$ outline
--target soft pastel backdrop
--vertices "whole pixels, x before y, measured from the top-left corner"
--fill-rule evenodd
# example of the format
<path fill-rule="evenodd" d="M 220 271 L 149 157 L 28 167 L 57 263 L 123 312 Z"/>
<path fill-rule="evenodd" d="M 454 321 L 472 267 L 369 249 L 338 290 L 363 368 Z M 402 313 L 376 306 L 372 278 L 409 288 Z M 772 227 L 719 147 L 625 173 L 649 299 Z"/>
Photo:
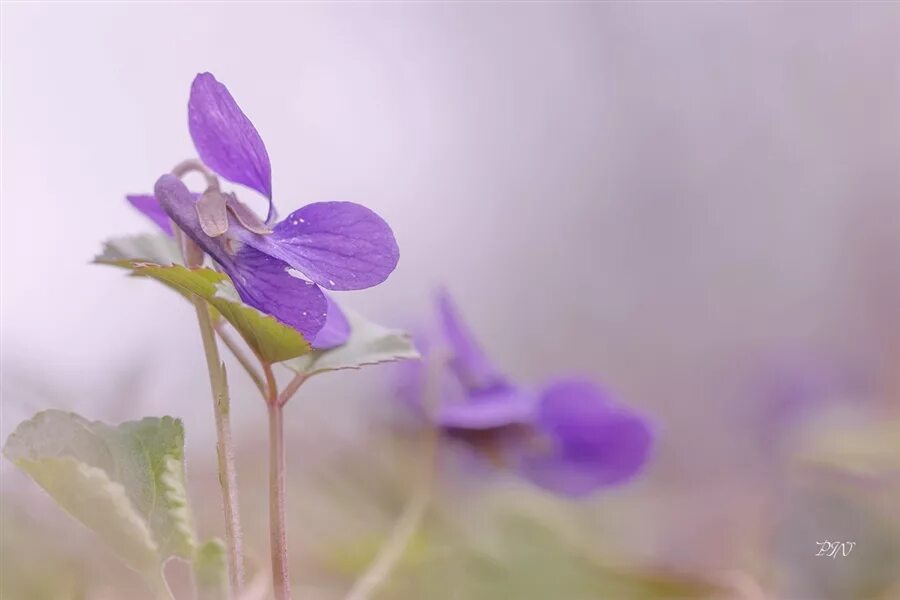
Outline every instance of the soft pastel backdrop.
<path fill-rule="evenodd" d="M 556 373 L 586 373 L 657 417 L 663 434 L 647 478 L 610 496 L 643 499 L 648 508 L 617 525 L 620 542 L 639 557 L 677 556 L 679 564 L 729 569 L 741 563 L 743 549 L 728 537 L 750 528 L 741 504 L 770 479 L 764 455 L 773 444 L 772 382 L 822 376 L 821 396 L 855 407 L 900 399 L 900 268 L 900 4 L 650 3 L 127 3 L 3 3 L 0 29 L 2 72 L 2 235 L 2 438 L 37 410 L 54 406 L 113 421 L 166 412 L 185 417 L 191 460 L 202 465 L 211 451 L 211 412 L 199 338 L 191 309 L 162 287 L 88 263 L 106 237 L 150 231 L 153 227 L 124 202 L 124 193 L 150 191 L 156 177 L 193 152 L 186 125 L 186 99 L 195 72 L 209 70 L 227 85 L 259 129 L 272 159 L 276 202 L 283 213 L 314 200 L 354 200 L 375 209 L 392 225 L 401 248 L 400 265 L 385 286 L 343 296 L 349 305 L 391 326 L 412 326 L 430 317 L 431 292 L 440 284 L 450 289 L 491 353 L 513 376 L 536 383 Z M 323 422 L 337 445 L 366 430 L 391 402 L 389 369 L 314 380 L 287 412 L 298 439 L 320 436 Z M 248 448 L 265 427 L 264 407 L 236 368 L 232 368 L 236 428 Z M 26 480 L 3 461 L 3 486 L 26 486 Z"/>

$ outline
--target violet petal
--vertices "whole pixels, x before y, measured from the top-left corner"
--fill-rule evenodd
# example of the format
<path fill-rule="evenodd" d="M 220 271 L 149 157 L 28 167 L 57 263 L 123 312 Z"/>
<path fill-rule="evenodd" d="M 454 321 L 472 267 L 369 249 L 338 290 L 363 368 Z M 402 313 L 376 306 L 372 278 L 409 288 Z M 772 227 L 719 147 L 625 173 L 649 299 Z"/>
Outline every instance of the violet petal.
<path fill-rule="evenodd" d="M 272 315 L 281 322 L 297 330 L 309 341 L 314 341 L 326 322 L 327 310 L 327 301 L 321 289 L 313 283 L 291 275 L 287 264 L 245 245 L 234 257 L 232 266 L 225 270 L 231 277 L 240 296 L 243 301 L 265 313 Z"/>
<path fill-rule="evenodd" d="M 535 417 L 535 397 L 533 393 L 519 388 L 506 387 L 488 393 L 471 396 L 457 402 L 447 402 L 446 395 L 437 415 L 437 423 L 441 426 L 447 428 L 480 430 L 496 428 L 514 424 L 527 424 Z"/>
<path fill-rule="evenodd" d="M 329 296 L 325 295 L 327 303 L 327 314 L 325 323 L 312 343 L 313 348 L 317 350 L 326 350 L 345 344 L 350 335 L 350 325 L 346 316 L 337 303 Z"/>
<path fill-rule="evenodd" d="M 132 194 L 125 197 L 131 205 L 159 226 L 167 235 L 172 236 L 174 235 L 169 217 L 154 196 L 149 194 Z"/>
<path fill-rule="evenodd" d="M 202 161 L 222 177 L 255 189 L 270 200 L 269 213 L 273 211 L 272 202 L 271 166 L 265 146 L 256 129 L 237 104 L 225 86 L 219 82 L 209 73 L 202 73 L 197 75 L 192 84 L 188 107 L 189 129 L 195 146 Z"/>
<path fill-rule="evenodd" d="M 383 282 L 396 267 L 399 257 L 399 250 L 391 229 L 381 217 L 366 207 L 350 202 L 321 202 L 308 205 L 295 211 L 275 226 L 272 234 L 266 236 L 256 235 L 246 230 L 241 233 L 241 240 L 260 251 L 283 260 L 315 282 L 330 290 L 351 290 L 368 288 Z"/>
<path fill-rule="evenodd" d="M 626 481 L 640 471 L 647 461 L 653 438 L 652 427 L 646 418 L 627 408 L 616 404 L 605 393 L 589 382 L 576 380 L 560 380 L 548 386 L 542 394 L 535 425 L 550 444 L 530 444 L 518 449 L 517 468 L 521 475 L 538 485 L 556 493 L 576 497 L 585 495 L 602 488 Z"/>

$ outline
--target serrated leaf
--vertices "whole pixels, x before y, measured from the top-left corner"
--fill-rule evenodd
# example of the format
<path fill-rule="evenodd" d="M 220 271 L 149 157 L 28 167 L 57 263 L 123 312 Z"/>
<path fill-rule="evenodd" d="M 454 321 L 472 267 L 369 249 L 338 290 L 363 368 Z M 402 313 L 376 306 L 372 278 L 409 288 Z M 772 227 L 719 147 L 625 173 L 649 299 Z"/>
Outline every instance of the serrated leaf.
<path fill-rule="evenodd" d="M 349 340 L 343 345 L 329 350 L 315 350 L 305 355 L 283 362 L 285 366 L 299 374 L 309 376 L 323 372 L 346 369 L 358 369 L 364 366 L 406 359 L 417 359 L 421 357 L 413 345 L 410 335 L 403 331 L 388 329 L 372 322 L 351 311 L 344 309 L 351 328 Z"/>
<path fill-rule="evenodd" d="M 112 239 L 105 242 L 102 253 L 93 260 L 98 263 L 115 264 L 122 266 L 128 266 L 131 261 L 140 260 L 151 262 L 162 265 L 177 264 L 184 264 L 177 244 L 173 238 L 163 235 L 153 235 L 146 234 Z"/>
<path fill-rule="evenodd" d="M 152 581 L 158 581 L 161 564 L 173 556 L 192 560 L 196 546 L 192 518 L 187 501 L 184 468 L 184 434 L 181 422 L 170 417 L 144 419 L 115 426 L 89 421 L 77 415 L 57 410 L 47 410 L 23 423 L 9 436 L 3 453 L 33 478 L 64 509 L 95 532 L 131 567 L 144 574 Z"/>
<path fill-rule="evenodd" d="M 266 362 L 274 363 L 297 357 L 310 351 L 310 345 L 297 330 L 281 323 L 273 317 L 243 303 L 227 275 L 208 268 L 189 269 L 169 260 L 161 260 L 164 245 L 162 241 L 149 239 L 154 236 L 139 236 L 135 238 L 124 238 L 105 242 L 103 253 L 95 258 L 95 262 L 128 268 L 136 275 L 150 277 L 162 282 L 183 295 L 195 294 L 208 302 L 223 317 L 232 324 L 252 349 Z M 149 258 L 139 255 L 144 251 L 154 254 L 156 258 Z"/>
<path fill-rule="evenodd" d="M 198 548 L 193 563 L 194 576 L 197 590 L 197 600 L 222 600 L 229 597 L 229 586 L 226 547 L 220 539 L 211 539 Z"/>

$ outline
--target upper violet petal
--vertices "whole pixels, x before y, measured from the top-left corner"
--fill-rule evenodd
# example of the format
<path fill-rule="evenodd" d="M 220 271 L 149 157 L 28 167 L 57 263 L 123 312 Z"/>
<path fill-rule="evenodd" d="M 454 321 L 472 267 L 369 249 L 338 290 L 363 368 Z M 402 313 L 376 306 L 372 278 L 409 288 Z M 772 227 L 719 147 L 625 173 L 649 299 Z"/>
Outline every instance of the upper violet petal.
<path fill-rule="evenodd" d="M 330 290 L 353 290 L 371 287 L 384 281 L 396 266 L 399 259 L 399 250 L 392 231 L 386 222 L 370 209 L 352 202 L 321 202 L 310 204 L 295 211 L 275 226 L 272 234 L 263 236 L 244 230 L 239 234 L 242 241 L 263 252 L 284 261 L 316 283 Z"/>
<path fill-rule="evenodd" d="M 350 325 L 348 319 L 337 303 L 330 296 L 325 295 L 327 303 L 327 314 L 324 326 L 318 333 L 312 343 L 313 348 L 317 350 L 326 350 L 345 344 L 350 335 Z"/>
<path fill-rule="evenodd" d="M 629 409 L 616 404 L 602 391 L 589 382 L 577 380 L 562 380 L 551 384 L 542 394 L 535 426 L 549 444 L 528 444 L 518 450 L 517 468 L 521 475 L 538 485 L 559 494 L 575 497 L 586 495 L 597 490 L 626 481 L 639 472 L 646 463 L 653 441 L 653 429 L 648 419 Z"/>
<path fill-rule="evenodd" d="M 132 194 L 125 197 L 132 206 L 149 218 L 161 228 L 165 234 L 172 236 L 174 235 L 169 217 L 154 196 L 149 194 Z"/>
<path fill-rule="evenodd" d="M 156 198 L 168 215 L 203 251 L 211 256 L 231 278 L 239 295 L 244 302 L 296 329 L 308 340 L 313 340 L 326 321 L 327 302 L 321 289 L 313 283 L 293 276 L 286 263 L 246 246 L 241 247 L 235 254 L 231 254 L 226 246 L 229 242 L 226 236 L 211 238 L 204 233 L 195 207 L 196 199 L 178 178 L 172 175 L 164 175 L 157 182 L 155 188 Z"/>
<path fill-rule="evenodd" d="M 480 347 L 474 336 L 464 322 L 450 296 L 446 291 L 442 289 L 437 296 L 437 306 L 442 330 L 451 351 L 450 366 L 465 388 L 470 391 L 488 390 L 497 387 L 502 387 L 506 385 L 504 377 L 497 372 Z"/>
<path fill-rule="evenodd" d="M 253 125 L 237 104 L 225 86 L 219 82 L 209 73 L 202 73 L 197 75 L 192 84 L 188 108 L 190 134 L 202 161 L 224 178 L 253 188 L 270 200 L 269 213 L 273 211 L 272 204 L 271 164 L 264 143 Z"/>

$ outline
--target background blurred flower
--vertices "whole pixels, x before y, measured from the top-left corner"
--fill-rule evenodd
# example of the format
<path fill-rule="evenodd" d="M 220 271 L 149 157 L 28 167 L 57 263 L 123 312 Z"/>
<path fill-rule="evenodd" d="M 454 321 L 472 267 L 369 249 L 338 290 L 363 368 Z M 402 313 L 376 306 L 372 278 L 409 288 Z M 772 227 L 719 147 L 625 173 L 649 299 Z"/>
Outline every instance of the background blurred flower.
<path fill-rule="evenodd" d="M 460 317 L 448 294 L 442 291 L 436 300 L 444 343 L 433 350 L 431 358 L 441 364 L 441 352 L 447 352 L 446 363 L 452 376 L 446 379 L 441 373 L 437 407 L 429 407 L 429 384 L 425 364 L 405 365 L 401 389 L 407 394 L 412 393 L 437 426 L 449 437 L 466 443 L 498 466 L 511 469 L 537 485 L 559 494 L 576 497 L 626 481 L 640 471 L 647 461 L 653 438 L 652 428 L 648 420 L 634 411 L 616 403 L 607 393 L 584 379 L 556 379 L 537 392 L 511 383 L 488 359 Z"/>

